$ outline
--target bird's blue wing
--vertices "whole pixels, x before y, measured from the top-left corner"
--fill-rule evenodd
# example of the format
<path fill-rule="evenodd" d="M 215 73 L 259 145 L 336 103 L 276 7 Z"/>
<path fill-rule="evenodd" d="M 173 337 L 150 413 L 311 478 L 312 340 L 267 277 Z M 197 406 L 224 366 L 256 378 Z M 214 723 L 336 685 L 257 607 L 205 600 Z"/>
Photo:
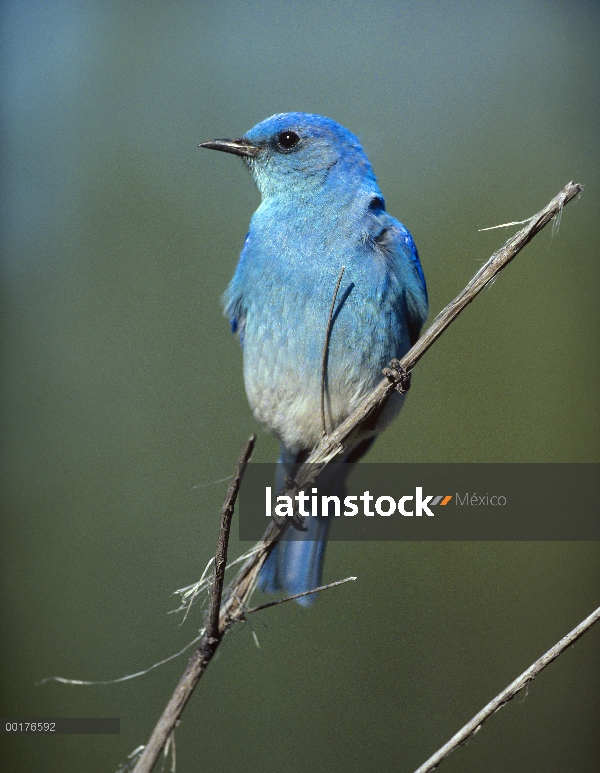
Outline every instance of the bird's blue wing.
<path fill-rule="evenodd" d="M 229 320 L 232 333 L 237 335 L 243 348 L 246 317 L 247 311 L 242 288 L 244 284 L 243 275 L 245 260 L 244 253 L 249 243 L 250 237 L 250 233 L 248 233 L 245 240 L 237 270 L 222 299 L 225 315 Z"/>
<path fill-rule="evenodd" d="M 416 246 L 407 228 L 383 210 L 373 223 L 373 240 L 377 249 L 381 252 L 389 266 L 391 272 L 396 278 L 402 291 L 405 309 L 407 325 L 411 346 L 417 341 L 428 313 L 428 298 L 426 285 Z"/>

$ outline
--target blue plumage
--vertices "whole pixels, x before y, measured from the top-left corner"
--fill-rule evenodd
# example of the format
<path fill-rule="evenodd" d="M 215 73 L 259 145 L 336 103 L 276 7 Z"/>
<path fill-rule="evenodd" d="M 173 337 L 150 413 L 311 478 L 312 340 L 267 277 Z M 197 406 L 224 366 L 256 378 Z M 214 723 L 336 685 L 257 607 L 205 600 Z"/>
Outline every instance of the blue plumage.
<path fill-rule="evenodd" d="M 289 467 L 316 444 L 322 435 L 321 404 L 321 362 L 329 309 L 341 267 L 345 268 L 336 303 L 329 346 L 326 379 L 326 420 L 329 431 L 344 420 L 381 378 L 381 371 L 393 357 L 401 357 L 417 338 L 427 314 L 427 289 L 414 243 L 408 230 L 386 212 L 383 197 L 369 162 L 357 138 L 330 118 L 300 113 L 278 114 L 258 124 L 241 139 L 212 141 L 203 146 L 240 155 L 248 165 L 262 194 L 262 202 L 253 216 L 238 266 L 224 298 L 225 311 L 243 346 L 245 387 L 254 416 L 281 441 L 281 460 Z M 311 517 L 311 539 L 285 541 L 274 550 L 262 571 L 259 585 L 266 590 L 296 593 L 316 587 L 320 580 L 327 520 Z M 357 439 L 353 455 L 358 457 L 400 409 L 403 397 L 394 395 L 374 426 Z"/>

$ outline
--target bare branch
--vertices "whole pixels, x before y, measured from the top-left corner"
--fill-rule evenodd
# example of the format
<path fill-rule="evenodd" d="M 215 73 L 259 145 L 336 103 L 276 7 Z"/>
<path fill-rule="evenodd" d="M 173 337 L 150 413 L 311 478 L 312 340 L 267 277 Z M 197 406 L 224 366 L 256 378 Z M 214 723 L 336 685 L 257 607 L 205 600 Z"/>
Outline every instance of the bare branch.
<path fill-rule="evenodd" d="M 497 711 L 538 675 L 540 672 L 595 624 L 600 620 L 600 607 L 536 661 L 504 690 L 499 694 L 477 714 L 442 747 L 415 771 L 415 773 L 430 773 L 459 745 L 463 743 L 473 734 L 478 731 L 484 721 Z"/>
<path fill-rule="evenodd" d="M 215 558 L 212 586 L 210 596 L 206 628 L 206 636 L 210 639 L 216 639 L 220 633 L 219 616 L 225 572 L 227 561 L 227 552 L 231 523 L 238 494 L 244 472 L 253 450 L 256 438 L 252 436 L 242 451 L 238 460 L 234 474 L 230 482 L 223 507 L 217 548 Z"/>
<path fill-rule="evenodd" d="M 191 658 L 185 671 L 134 768 L 133 773 L 150 773 L 161 751 L 171 736 L 185 707 L 206 667 L 212 658 L 226 630 L 220 625 L 219 616 L 230 526 L 235 504 L 244 472 L 253 450 L 255 442 L 254 435 L 246 444 L 241 453 L 223 505 L 221 522 L 215 559 L 214 578 L 210 596 L 209 608 L 206 627 L 198 648 Z"/>
<path fill-rule="evenodd" d="M 385 377 L 346 420 L 327 437 L 322 438 L 305 462 L 296 478 L 296 486 L 288 489 L 284 492 L 292 496 L 300 490 L 309 487 L 325 465 L 343 453 L 347 442 L 358 426 L 374 412 L 383 406 L 394 390 L 404 391 L 406 377 L 425 353 L 459 314 L 496 275 L 511 262 L 521 249 L 544 227 L 583 189 L 581 185 L 570 182 L 537 214 L 530 219 L 525 227 L 507 241 L 504 246 L 493 255 L 475 275 L 460 294 L 440 312 L 426 332 L 400 361 L 393 361 L 388 372 L 395 375 Z M 274 519 L 265 532 L 254 553 L 243 565 L 231 586 L 230 591 L 223 604 L 221 615 L 223 623 L 236 619 L 253 590 L 261 568 L 275 543 L 282 536 L 282 528 Z"/>

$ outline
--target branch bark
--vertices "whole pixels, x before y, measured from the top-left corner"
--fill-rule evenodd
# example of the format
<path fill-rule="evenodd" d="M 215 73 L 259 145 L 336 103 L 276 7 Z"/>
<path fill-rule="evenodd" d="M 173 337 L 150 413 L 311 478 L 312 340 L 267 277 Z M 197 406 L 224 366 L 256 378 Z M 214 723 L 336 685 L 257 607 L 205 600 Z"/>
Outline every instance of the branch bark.
<path fill-rule="evenodd" d="M 425 353 L 460 313 L 497 274 L 508 265 L 526 244 L 556 216 L 583 188 L 571 181 L 538 213 L 528 221 L 527 225 L 505 243 L 475 275 L 460 294 L 440 312 L 426 332 L 401 360 L 393 360 L 383 379 L 350 416 L 329 435 L 324 437 L 310 454 L 293 484 L 284 492 L 293 495 L 311 484 L 325 465 L 343 454 L 348 441 L 357 428 L 377 410 L 381 409 L 394 391 L 404 392 L 408 387 L 408 375 Z M 178 721 L 185 706 L 220 643 L 224 634 L 233 623 L 244 619 L 246 606 L 254 588 L 261 568 L 273 547 L 281 537 L 289 521 L 282 526 L 274 519 L 228 588 L 223 602 L 219 604 L 222 591 L 223 577 L 213 583 L 206 631 L 197 650 L 192 657 L 149 741 L 132 773 L 149 773 Z M 224 512 L 229 501 L 232 513 L 243 473 L 253 447 L 252 438 L 242 453 L 224 505 Z M 218 550 L 215 565 L 215 579 L 218 569 Z"/>
<path fill-rule="evenodd" d="M 464 743 L 468 738 L 479 730 L 484 721 L 497 711 L 538 675 L 540 672 L 595 624 L 600 620 L 600 607 L 536 661 L 504 690 L 493 699 L 443 746 L 414 772 L 417 773 L 430 773 L 459 745 Z"/>
<path fill-rule="evenodd" d="M 183 711 L 197 684 L 217 649 L 228 627 L 222 623 L 219 616 L 227 555 L 227 550 L 232 517 L 244 472 L 253 450 L 256 439 L 253 435 L 245 445 L 238 460 L 223 506 L 210 595 L 206 626 L 201 640 L 151 736 L 135 766 L 133 773 L 149 773 L 176 726 Z"/>

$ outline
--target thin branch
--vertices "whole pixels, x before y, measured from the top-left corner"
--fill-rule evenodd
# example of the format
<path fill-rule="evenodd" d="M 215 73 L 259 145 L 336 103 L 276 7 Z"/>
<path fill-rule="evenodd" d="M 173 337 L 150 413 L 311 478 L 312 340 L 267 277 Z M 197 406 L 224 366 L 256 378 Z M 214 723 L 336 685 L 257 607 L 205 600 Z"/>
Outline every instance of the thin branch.
<path fill-rule="evenodd" d="M 227 552 L 232 518 L 243 475 L 254 448 L 256 437 L 252 436 L 243 449 L 238 460 L 234 474 L 230 482 L 222 510 L 221 522 L 214 565 L 213 580 L 210 596 L 206 628 L 206 636 L 210 639 L 216 639 L 221 632 L 219 622 L 219 617 L 227 557 Z"/>
<path fill-rule="evenodd" d="M 522 225 L 530 222 L 531 219 L 532 218 L 520 221 L 514 221 L 507 223 L 497 225 L 492 227 L 482 228 L 478 229 L 478 232 L 482 232 L 487 231 L 508 227 L 516 225 Z"/>
<path fill-rule="evenodd" d="M 313 589 L 260 605 L 246 610 L 246 615 L 303 597 L 317 593 L 346 583 L 357 579 L 357 577 L 352 576 L 342 580 L 336 581 L 329 584 L 323 585 Z"/>
<path fill-rule="evenodd" d="M 397 379 L 384 378 L 348 418 L 327 438 L 321 440 L 306 461 L 306 465 L 323 465 L 341 454 L 344 449 L 343 445 L 350 437 L 358 426 L 376 410 L 382 407 L 402 379 L 402 374 L 410 373 L 424 354 L 464 309 L 499 272 L 506 267 L 527 244 L 583 189 L 579 184 L 571 182 L 555 196 L 553 200 L 530 220 L 527 225 L 507 241 L 504 246 L 493 255 L 475 275 L 460 294 L 439 313 L 426 332 L 392 370 L 398 373 Z M 317 472 L 313 469 L 312 481 L 303 476 L 302 487 L 310 485 Z"/>
<path fill-rule="evenodd" d="M 58 676 L 54 677 L 47 677 L 35 683 L 35 687 L 43 685 L 50 681 L 55 681 L 64 684 L 79 686 L 111 685 L 123 682 L 146 675 L 151 671 L 182 655 L 201 639 L 204 632 L 204 628 L 197 636 L 177 652 L 163 659 L 140 671 L 117 678 L 109 680 L 82 680 L 70 679 Z"/>
<path fill-rule="evenodd" d="M 381 409 L 394 391 L 406 391 L 407 376 L 424 354 L 458 315 L 476 296 L 552 218 L 561 213 L 564 206 L 583 189 L 572 181 L 520 231 L 489 259 L 463 290 L 435 319 L 427 331 L 400 361 L 392 361 L 385 377 L 346 420 L 327 437 L 323 437 L 302 466 L 295 482 L 285 491 L 293 493 L 308 487 L 326 464 L 342 454 L 356 429 L 376 410 Z M 138 773 L 149 773 L 197 684 L 213 656 L 224 634 L 234 622 L 244 619 L 247 602 L 253 591 L 263 564 L 283 533 L 289 521 L 283 527 L 274 519 L 261 539 L 256 545 L 227 590 L 220 608 L 217 637 L 211 638 L 205 635 L 187 667 L 133 772 Z M 244 450 L 234 477 L 236 497 L 243 470 L 251 451 L 250 442 Z"/>
<path fill-rule="evenodd" d="M 565 207 L 582 189 L 581 185 L 570 182 L 537 214 L 529 220 L 527 225 L 505 243 L 475 275 L 462 292 L 440 312 L 426 332 L 400 361 L 393 362 L 389 373 L 344 422 L 327 437 L 322 438 L 305 462 L 296 478 L 296 486 L 288 489 L 285 493 L 293 495 L 299 491 L 310 486 L 326 464 L 343 453 L 348 442 L 357 427 L 375 411 L 381 408 L 395 390 L 404 391 L 406 377 L 425 353 L 460 313 L 495 276 L 512 261 L 521 249 Z M 223 621 L 233 621 L 240 614 L 255 585 L 261 568 L 277 540 L 281 538 L 282 528 L 275 520 L 265 531 L 261 541 L 256 544 L 255 551 L 242 566 L 230 587 L 230 591 L 222 606 L 221 615 Z"/>
<path fill-rule="evenodd" d="M 458 745 L 462 744 L 473 734 L 478 731 L 483 722 L 510 700 L 531 681 L 548 665 L 600 620 L 600 607 L 536 661 L 504 690 L 499 694 L 478 713 L 441 748 L 415 771 L 415 773 L 429 773 L 437 767 Z"/>
<path fill-rule="evenodd" d="M 235 504 L 245 469 L 254 448 L 255 440 L 253 435 L 246 444 L 241 453 L 223 505 L 221 522 L 215 559 L 214 578 L 211 590 L 206 628 L 199 645 L 189 662 L 187 667 L 133 770 L 133 773 L 150 773 L 161 751 L 172 734 L 186 705 L 203 673 L 213 656 L 227 628 L 220 625 L 219 617 L 230 526 Z"/>
<path fill-rule="evenodd" d="M 338 292 L 345 269 L 345 265 L 343 265 L 337 280 L 333 295 L 328 317 L 322 357 L 321 374 L 321 415 L 323 436 L 327 436 L 327 430 L 325 412 L 326 376 L 327 370 L 328 354 L 332 325 L 334 310 Z"/>

